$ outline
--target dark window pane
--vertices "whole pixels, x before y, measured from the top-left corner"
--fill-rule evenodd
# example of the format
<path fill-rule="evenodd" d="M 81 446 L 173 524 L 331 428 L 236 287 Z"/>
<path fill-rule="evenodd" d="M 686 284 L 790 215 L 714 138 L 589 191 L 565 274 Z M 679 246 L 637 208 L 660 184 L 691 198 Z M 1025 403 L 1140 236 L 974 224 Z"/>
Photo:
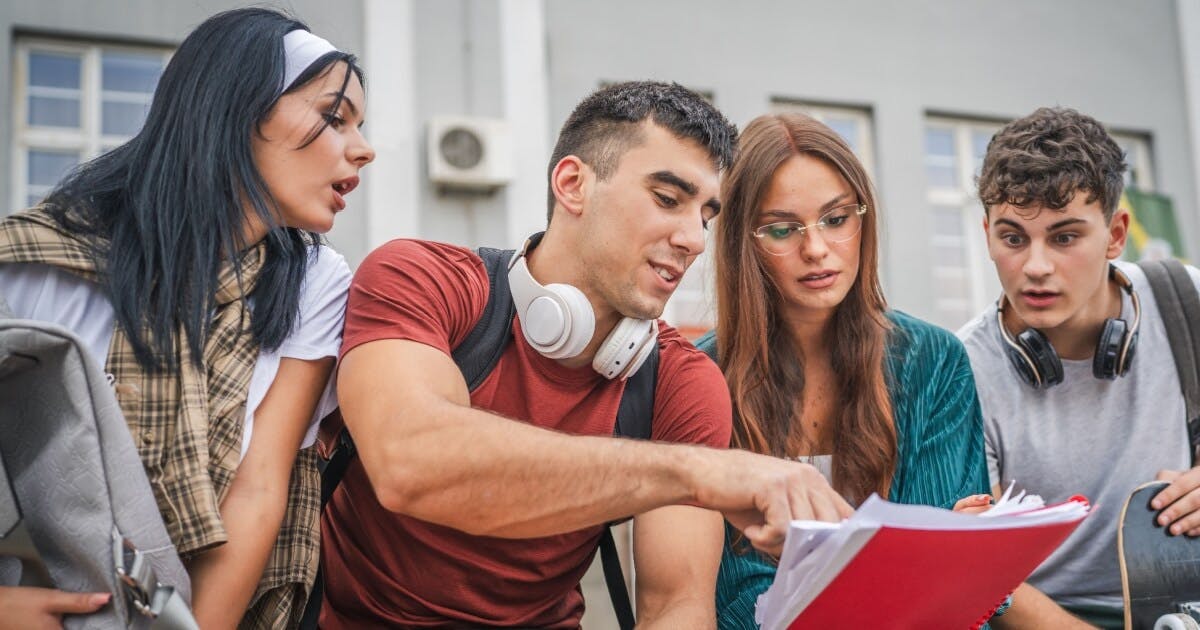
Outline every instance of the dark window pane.
<path fill-rule="evenodd" d="M 63 175 L 78 163 L 78 154 L 74 152 L 59 152 L 36 150 L 30 150 L 28 154 L 28 176 L 27 183 L 34 186 L 53 186 L 61 179 Z"/>
<path fill-rule="evenodd" d="M 149 94 L 153 93 L 158 79 L 163 69 L 161 56 L 127 53 L 104 52 L 102 59 L 102 89 L 108 91 L 136 92 Z"/>
<path fill-rule="evenodd" d="M 982 160 L 986 152 L 987 147 L 991 140 L 993 133 L 980 130 L 975 130 L 971 133 L 974 158 L 975 157 Z"/>
<path fill-rule="evenodd" d="M 925 134 L 925 147 L 927 155 L 936 156 L 955 156 L 953 130 L 936 128 L 927 128 Z"/>
<path fill-rule="evenodd" d="M 78 128 L 80 124 L 80 102 L 78 98 L 67 98 L 32 96 L 28 100 L 28 124 L 36 126 L 44 126 Z"/>
<path fill-rule="evenodd" d="M 46 52 L 40 51 L 31 51 L 29 55 L 29 82 L 31 86 L 80 89 L 81 59 L 79 55 Z"/>
<path fill-rule="evenodd" d="M 971 133 L 972 142 L 973 160 L 973 171 L 976 176 L 980 174 L 987 147 L 990 142 L 992 133 L 976 130 Z"/>
<path fill-rule="evenodd" d="M 132 136 L 139 131 L 144 121 L 149 105 L 148 103 L 137 103 L 109 102 L 105 101 L 102 107 L 102 133 L 108 135 L 117 135 Z"/>
<path fill-rule="evenodd" d="M 927 176 L 929 186 L 937 188 L 954 188 L 958 186 L 957 178 L 956 167 L 932 163 L 927 162 L 926 167 Z"/>
<path fill-rule="evenodd" d="M 858 122 L 854 119 L 830 117 L 826 120 L 826 124 L 838 134 L 850 147 L 855 154 L 859 154 L 860 148 L 858 145 Z"/>

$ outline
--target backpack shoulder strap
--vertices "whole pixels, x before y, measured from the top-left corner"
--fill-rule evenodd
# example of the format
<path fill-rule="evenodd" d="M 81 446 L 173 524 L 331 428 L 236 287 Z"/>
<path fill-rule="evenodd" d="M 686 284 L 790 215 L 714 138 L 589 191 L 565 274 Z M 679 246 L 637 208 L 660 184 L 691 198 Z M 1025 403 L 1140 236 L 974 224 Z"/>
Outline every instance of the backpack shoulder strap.
<path fill-rule="evenodd" d="M 613 526 L 604 527 L 599 546 L 604 577 L 620 630 L 631 630 L 635 628 L 636 622 L 618 552 L 613 534 Z"/>
<path fill-rule="evenodd" d="M 655 346 L 643 365 L 627 380 L 619 407 L 614 432 L 615 436 L 647 440 L 651 438 L 653 414 L 659 362 L 659 348 Z M 636 622 L 618 552 L 610 525 L 603 532 L 599 547 L 605 580 L 618 622 L 620 630 L 632 630 Z"/>
<path fill-rule="evenodd" d="M 1174 259 L 1156 261 L 1143 261 L 1138 264 L 1146 274 L 1164 322 L 1184 397 L 1193 466 L 1200 460 L 1200 295 L 1183 264 Z"/>
<path fill-rule="evenodd" d="M 512 338 L 512 325 L 515 309 L 507 279 L 508 263 L 515 251 L 480 248 L 477 253 L 483 260 L 489 276 L 490 288 L 488 301 L 480 318 L 470 333 L 452 352 L 453 359 L 462 372 L 470 390 L 477 388 L 496 365 Z M 657 382 L 658 350 L 656 345 L 641 367 L 627 382 L 620 402 L 614 430 L 614 435 L 648 440 L 651 436 L 655 386 Z M 601 538 L 600 552 L 605 579 L 621 630 L 633 630 L 635 618 L 611 528 L 606 526 Z"/>
<path fill-rule="evenodd" d="M 659 349 L 656 344 L 647 357 L 644 364 L 627 380 L 618 411 L 614 436 L 638 439 L 650 439 L 652 434 L 652 419 L 654 408 L 659 359 Z"/>
<path fill-rule="evenodd" d="M 470 391 L 475 390 L 493 369 L 512 339 L 512 322 L 515 315 L 515 308 L 508 282 L 508 263 L 515 251 L 489 248 L 480 248 L 477 252 L 483 262 L 489 277 L 489 296 L 480 318 L 470 332 L 452 351 L 452 358 L 462 373 Z"/>

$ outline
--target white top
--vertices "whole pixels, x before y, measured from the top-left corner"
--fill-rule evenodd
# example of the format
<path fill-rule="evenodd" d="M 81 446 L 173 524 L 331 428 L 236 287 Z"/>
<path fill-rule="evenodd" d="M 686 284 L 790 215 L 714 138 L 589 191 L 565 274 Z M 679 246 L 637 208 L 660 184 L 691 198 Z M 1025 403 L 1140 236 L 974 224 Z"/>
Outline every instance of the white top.
<path fill-rule="evenodd" d="M 983 414 L 989 475 L 993 485 L 1015 481 L 1017 488 L 1042 496 L 1048 504 L 1059 503 L 1078 493 L 1089 498 L 1093 512 L 1029 578 L 1029 582 L 1062 604 L 1120 609 L 1123 601 L 1117 550 L 1117 526 L 1125 500 L 1139 484 L 1153 480 L 1159 469 L 1186 469 L 1191 466 L 1183 396 L 1163 320 L 1145 274 L 1134 264 L 1116 261 L 1115 265 L 1129 277 L 1140 298 L 1142 311 L 1137 345 L 1128 374 L 1113 380 L 1096 379 L 1092 373 L 1092 359 L 1063 361 L 1064 382 L 1040 391 L 1023 383 L 1006 355 L 996 320 L 996 306 L 991 306 L 958 332 L 970 357 Z M 1121 318 L 1132 325 L 1132 303 L 1123 292 Z M 1187 267 L 1193 281 L 1200 289 L 1200 270 Z"/>
<path fill-rule="evenodd" d="M 250 444 L 255 412 L 277 375 L 281 357 L 309 360 L 337 356 L 341 341 L 344 313 L 351 273 L 343 256 L 328 247 L 321 246 L 317 257 L 311 261 L 302 284 L 298 319 L 294 332 L 274 351 L 260 350 L 249 386 L 241 454 L 243 458 Z M 0 264 L 0 292 L 18 317 L 56 323 L 77 334 L 98 365 L 104 365 L 115 326 L 114 308 L 97 285 L 58 268 L 36 264 Z M 301 445 L 302 449 L 315 443 L 319 420 L 338 406 L 332 377 L 316 407 Z"/>
<path fill-rule="evenodd" d="M 833 474 L 832 470 L 833 454 L 824 454 L 822 455 L 804 455 L 787 458 L 799 462 L 809 464 L 815 467 L 822 475 L 828 483 L 832 484 L 833 480 Z"/>

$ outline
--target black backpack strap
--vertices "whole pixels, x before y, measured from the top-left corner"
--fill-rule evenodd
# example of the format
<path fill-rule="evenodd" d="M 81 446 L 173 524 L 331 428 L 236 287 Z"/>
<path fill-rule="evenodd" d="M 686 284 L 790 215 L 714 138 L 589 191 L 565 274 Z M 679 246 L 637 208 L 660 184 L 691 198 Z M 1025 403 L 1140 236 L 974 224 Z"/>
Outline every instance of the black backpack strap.
<path fill-rule="evenodd" d="M 635 626 L 636 622 L 628 591 L 612 531 L 612 525 L 604 528 L 599 547 L 605 580 L 613 604 L 614 610 L 620 630 L 632 630 Z"/>
<path fill-rule="evenodd" d="M 619 406 L 614 432 L 615 436 L 647 440 L 651 438 L 652 424 L 659 358 L 659 347 L 653 347 L 645 362 L 627 381 Z M 599 546 L 605 580 L 621 630 L 632 630 L 636 622 L 630 598 L 612 531 L 615 522 L 604 529 Z"/>
<path fill-rule="evenodd" d="M 627 380 L 618 411 L 614 434 L 615 436 L 647 440 L 651 438 L 652 424 L 659 359 L 659 348 L 655 346 L 647 357 L 643 365 Z"/>
<path fill-rule="evenodd" d="M 1185 402 L 1186 416 L 1193 466 L 1200 462 L 1200 294 L 1183 264 L 1174 259 L 1156 261 L 1146 261 L 1138 263 L 1147 276 L 1164 323 L 1174 358 Z"/>
<path fill-rule="evenodd" d="M 477 252 L 483 262 L 489 276 L 489 296 L 480 318 L 471 331 L 452 351 L 452 358 L 463 374 L 469 390 L 473 392 L 493 369 L 512 339 L 512 323 L 516 312 L 508 282 L 508 264 L 515 251 L 489 248 L 480 248 Z"/>

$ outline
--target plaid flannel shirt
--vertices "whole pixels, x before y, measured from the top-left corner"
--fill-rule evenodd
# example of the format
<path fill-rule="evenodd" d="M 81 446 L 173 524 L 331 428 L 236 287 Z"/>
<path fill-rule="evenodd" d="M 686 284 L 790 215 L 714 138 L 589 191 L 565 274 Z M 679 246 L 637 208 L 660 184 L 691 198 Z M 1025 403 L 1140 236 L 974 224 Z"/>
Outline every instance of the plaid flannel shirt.
<path fill-rule="evenodd" d="M 143 371 L 123 330 L 116 326 L 104 365 L 113 378 L 116 395 L 146 471 L 167 530 L 180 555 L 185 558 L 227 541 L 219 509 L 239 464 L 248 389 L 259 351 L 251 335 L 246 296 L 253 290 L 266 248 L 261 244 L 242 255 L 240 284 L 232 264 L 224 264 L 219 273 L 215 314 L 203 346 L 203 361 L 199 367 L 193 360 L 181 325 L 174 338 L 179 369 Z M 267 565 L 241 627 L 296 627 L 315 577 L 319 553 L 319 477 L 314 449 L 301 450 L 292 469 L 286 514 Z M 64 231 L 43 206 L 7 217 L 0 225 L 0 262 L 49 264 L 98 283 L 102 280 L 96 261 L 103 248 Z"/>

